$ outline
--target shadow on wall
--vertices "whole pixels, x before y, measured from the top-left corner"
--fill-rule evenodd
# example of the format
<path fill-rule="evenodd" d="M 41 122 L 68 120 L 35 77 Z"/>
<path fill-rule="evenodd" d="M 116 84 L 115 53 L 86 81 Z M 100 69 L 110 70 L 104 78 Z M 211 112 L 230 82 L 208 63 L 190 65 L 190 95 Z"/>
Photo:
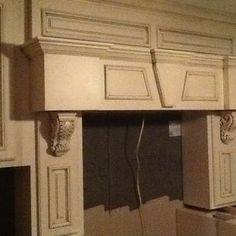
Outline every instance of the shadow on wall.
<path fill-rule="evenodd" d="M 0 84 L 0 88 L 4 90 L 3 94 L 7 91 L 5 89 L 9 87 L 9 94 L 10 120 L 30 120 L 34 119 L 33 115 L 30 111 L 30 96 L 29 77 L 30 73 L 29 68 L 29 62 L 27 58 L 23 54 L 20 49 L 19 45 L 10 44 L 1 42 L 1 55 L 2 53 L 1 62 L 1 76 L 2 76 Z M 3 96 L 3 103 L 5 107 L 7 102 L 6 97 Z M 7 59 L 9 62 L 9 68 L 4 64 L 7 64 Z"/>
<path fill-rule="evenodd" d="M 91 208 L 100 205 L 104 205 L 106 210 L 110 210 L 124 206 L 128 206 L 132 209 L 138 208 L 138 203 L 136 191 L 136 177 L 137 163 L 135 153 L 143 116 L 138 113 L 129 114 L 125 113 L 101 113 L 97 114 L 88 114 L 84 116 L 83 125 L 83 144 L 84 166 L 84 204 L 85 209 Z M 149 113 L 145 115 L 145 126 L 141 143 L 139 155 L 141 168 L 140 173 L 140 186 L 142 198 L 144 203 L 150 200 L 165 196 L 169 196 L 170 200 L 178 199 L 182 201 L 182 171 L 181 148 L 181 136 L 169 137 L 169 121 L 176 121 L 181 122 L 181 117 L 180 113 L 171 113 Z"/>

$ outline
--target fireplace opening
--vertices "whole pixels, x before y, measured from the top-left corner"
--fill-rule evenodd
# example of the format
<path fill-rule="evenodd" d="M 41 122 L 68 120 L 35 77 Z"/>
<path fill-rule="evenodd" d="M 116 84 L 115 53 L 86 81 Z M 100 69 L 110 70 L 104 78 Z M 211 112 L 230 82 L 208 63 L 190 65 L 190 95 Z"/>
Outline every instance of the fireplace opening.
<path fill-rule="evenodd" d="M 1 168 L 0 171 L 0 236 L 11 236 L 18 235 L 31 236 L 31 215 L 30 206 L 31 208 L 30 199 L 30 167 L 12 167 L 10 168 Z"/>
<path fill-rule="evenodd" d="M 101 235 L 105 235 L 108 229 L 104 229 L 110 224 L 107 215 L 117 212 L 122 215 L 135 213 L 139 205 L 136 186 L 137 164 L 135 153 L 143 117 L 145 120 L 145 124 L 139 150 L 140 168 L 140 183 L 139 183 L 143 204 L 150 208 L 158 207 L 157 212 L 165 205 L 170 209 L 164 209 L 168 212 L 161 212 L 173 218 L 173 205 L 180 203 L 183 197 L 182 175 L 181 142 L 181 136 L 178 129 L 181 124 L 181 113 L 177 112 L 157 113 L 147 113 L 143 115 L 142 113 L 109 113 L 86 114 L 83 118 L 83 153 L 84 187 L 85 229 L 91 234 L 100 230 Z M 150 211 L 143 216 L 148 220 L 156 214 Z M 173 123 L 178 126 L 176 131 L 173 135 Z M 127 224 L 129 228 L 132 223 L 127 217 Z M 129 231 L 127 235 L 135 233 Z M 126 235 L 124 232 L 119 235 Z"/>

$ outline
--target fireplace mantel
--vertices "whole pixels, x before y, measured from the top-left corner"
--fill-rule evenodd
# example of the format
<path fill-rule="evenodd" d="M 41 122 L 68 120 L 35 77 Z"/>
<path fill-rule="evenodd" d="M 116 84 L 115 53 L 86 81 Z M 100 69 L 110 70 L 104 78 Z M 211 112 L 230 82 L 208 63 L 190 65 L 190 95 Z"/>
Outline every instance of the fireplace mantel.
<path fill-rule="evenodd" d="M 174 50 L 139 48 L 119 47 L 115 44 L 81 41 L 37 38 L 22 46 L 22 50 L 30 60 L 31 74 L 30 82 L 32 90 L 31 95 L 32 111 L 73 111 L 130 110 L 213 110 L 236 109 L 234 88 L 236 87 L 236 80 L 232 77 L 236 70 L 236 58 L 232 56 L 226 56 L 189 52 Z"/>
<path fill-rule="evenodd" d="M 21 0 L 15 1 L 1 0 L 0 12 L 1 24 L 1 93 L 0 100 L 1 104 L 0 131 L 1 167 L 29 165 L 31 187 L 30 185 L 31 202 L 25 205 L 20 202 L 25 207 L 31 204 L 31 236 L 62 235 L 84 236 L 83 181 L 83 148 L 82 121 L 85 112 L 94 111 L 169 111 L 183 111 L 183 121 L 182 126 L 186 132 L 182 137 L 184 162 L 189 174 L 186 178 L 185 190 L 190 192 L 188 204 L 211 209 L 228 205 L 229 197 L 232 204 L 236 198 L 235 187 L 231 195 L 229 185 L 235 181 L 234 173 L 235 163 L 235 113 L 231 114 L 236 108 L 236 61 L 235 40 L 236 36 L 235 15 L 219 11 L 199 7 L 199 1 L 195 1 L 195 5 L 188 5 L 188 0 L 181 1 L 155 0 L 146 1 L 124 0 Z M 203 193 L 201 200 L 194 191 Z M 18 224 L 23 233 L 25 224 Z M 205 181 L 199 181 L 200 171 Z M 217 1 L 219 6 L 223 5 L 222 1 Z M 163 224 L 167 225 L 164 219 L 160 218 Z"/>

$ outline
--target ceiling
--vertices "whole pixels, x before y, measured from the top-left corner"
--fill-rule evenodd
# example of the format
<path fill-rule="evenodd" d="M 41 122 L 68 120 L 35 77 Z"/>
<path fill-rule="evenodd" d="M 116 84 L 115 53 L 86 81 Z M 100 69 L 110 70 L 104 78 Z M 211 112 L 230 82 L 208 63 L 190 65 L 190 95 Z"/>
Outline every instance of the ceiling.
<path fill-rule="evenodd" d="M 236 0 L 166 0 L 166 2 L 170 2 L 177 3 L 181 5 L 186 4 L 196 7 L 206 8 L 209 9 L 226 12 L 233 13 L 235 13 L 236 15 Z"/>

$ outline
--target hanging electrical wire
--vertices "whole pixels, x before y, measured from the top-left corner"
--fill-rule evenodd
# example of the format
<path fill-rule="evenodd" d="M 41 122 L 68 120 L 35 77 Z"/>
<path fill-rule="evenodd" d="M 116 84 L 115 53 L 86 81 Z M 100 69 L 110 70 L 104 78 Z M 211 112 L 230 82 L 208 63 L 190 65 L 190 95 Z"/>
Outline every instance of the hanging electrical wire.
<path fill-rule="evenodd" d="M 140 169 L 141 171 L 140 159 L 139 155 L 141 142 L 142 140 L 143 133 L 145 125 L 145 114 L 143 114 L 142 122 L 141 126 L 137 143 L 135 153 L 137 165 L 136 181 L 136 185 L 138 201 L 139 205 L 138 209 L 139 213 L 141 226 L 142 232 L 142 236 L 144 236 L 146 235 L 146 231 L 143 214 L 143 204 L 142 197 L 140 189 Z"/>

